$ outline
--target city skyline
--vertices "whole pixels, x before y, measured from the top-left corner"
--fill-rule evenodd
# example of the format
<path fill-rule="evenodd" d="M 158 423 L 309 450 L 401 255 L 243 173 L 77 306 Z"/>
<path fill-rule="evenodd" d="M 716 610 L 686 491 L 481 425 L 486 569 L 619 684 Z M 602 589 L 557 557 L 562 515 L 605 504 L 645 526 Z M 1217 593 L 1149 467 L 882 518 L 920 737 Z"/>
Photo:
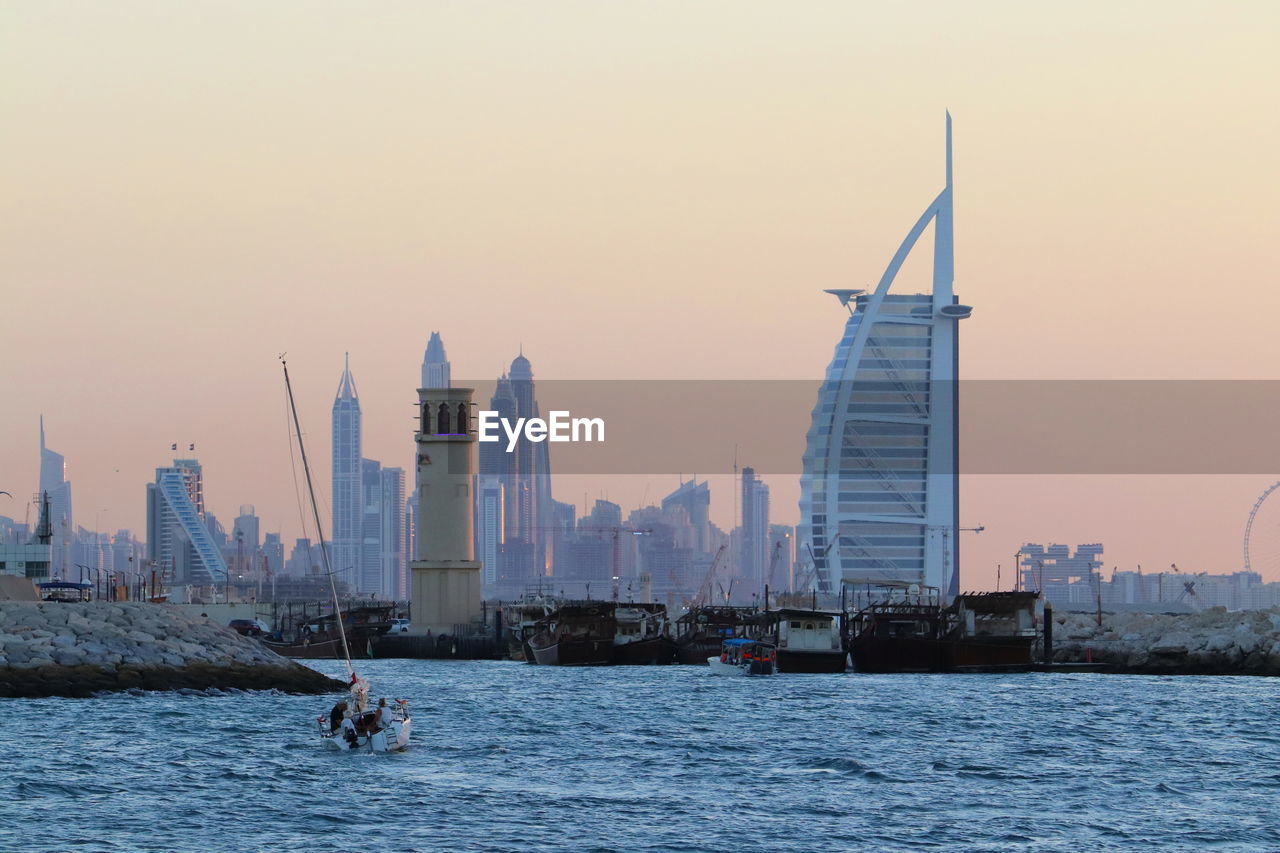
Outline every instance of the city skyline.
<path fill-rule="evenodd" d="M 4 378 L 0 449 L 0 513 L 20 519 L 38 477 L 35 426 L 41 413 L 74 478 L 77 523 L 142 531 L 141 491 L 177 441 L 198 443 L 214 511 L 230 519 L 241 502 L 258 505 L 265 529 L 290 533 L 296 516 L 276 355 L 287 350 L 298 371 L 300 417 L 313 443 L 324 435 L 333 363 L 348 349 L 360 360 L 367 456 L 408 467 L 411 405 L 426 333 L 442 329 L 459 376 L 496 376 L 521 342 L 544 378 L 820 378 L 840 326 L 822 289 L 872 283 L 922 197 L 936 189 L 936 122 L 947 106 L 958 119 L 957 286 L 980 310 L 965 323 L 962 378 L 1274 378 L 1276 358 L 1269 325 L 1280 298 L 1258 272 L 1276 267 L 1274 137 L 1275 9 L 1242 3 L 1234 15 L 1181 3 L 1162 7 L 1159 28 L 1141 7 L 1081 6 L 1068 27 L 1047 10 L 994 4 L 961 12 L 939 7 L 929 28 L 906 9 L 856 10 L 818 3 L 806 14 L 712 5 L 684 11 L 679 28 L 633 11 L 551 3 L 527 22 L 565 35 L 532 44 L 471 9 L 408 9 L 391 40 L 363 38 L 376 23 L 230 5 L 209 27 L 178 8 L 143 39 L 116 15 L 49 4 L 12 12 L 14 74 L 2 95 L 15 121 L 3 215 L 13 242 L 0 270 L 11 284 L 3 330 L 11 352 L 31 355 Z M 1235 568 L 1247 509 L 1276 474 L 1197 477 L 965 477 L 961 525 L 987 527 L 964 541 L 962 569 L 989 582 L 1022 541 L 1105 541 L 1116 563 Z M 626 507 L 678 485 L 677 475 L 556 482 L 561 496 L 606 493 Z M 766 474 L 776 518 L 797 522 L 798 485 Z M 727 527 L 733 484 L 712 474 L 713 516 Z M 1205 292 L 1227 284 L 1252 307 L 1231 316 Z M 411 92 L 428 98 L 432 110 L 409 110 Z M 928 279 L 908 261 L 905 285 Z M 350 60 L 333 71 L 332 43 Z M 707 54 L 707 40 L 736 48 Z"/>

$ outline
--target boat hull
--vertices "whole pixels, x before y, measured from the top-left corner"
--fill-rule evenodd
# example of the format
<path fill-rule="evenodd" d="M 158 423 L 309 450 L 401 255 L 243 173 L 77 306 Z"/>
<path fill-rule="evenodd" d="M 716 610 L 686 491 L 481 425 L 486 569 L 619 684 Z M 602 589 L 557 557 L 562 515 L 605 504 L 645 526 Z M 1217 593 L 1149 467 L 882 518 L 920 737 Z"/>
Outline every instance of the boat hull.
<path fill-rule="evenodd" d="M 613 660 L 614 648 L 612 640 L 596 640 L 568 637 L 564 637 L 545 645 L 530 643 L 536 664 L 547 666 L 600 666 L 612 664 Z"/>
<path fill-rule="evenodd" d="M 777 649 L 777 670 L 782 673 L 843 673 L 846 668 L 846 653 L 842 650 L 801 652 Z"/>
<path fill-rule="evenodd" d="M 654 637 L 616 645 L 614 646 L 613 663 L 620 665 L 667 665 L 674 662 L 676 651 L 675 642 L 665 637 Z"/>
<path fill-rule="evenodd" d="M 720 650 L 721 642 L 720 638 L 711 638 L 699 637 L 677 645 L 675 657 L 675 663 L 689 665 L 705 665 L 708 659 L 713 656 L 718 656 Z"/>
<path fill-rule="evenodd" d="M 953 669 L 978 669 L 986 667 L 1001 668 L 1007 667 L 1028 666 L 1035 663 L 1034 654 L 1036 637 L 1011 636 L 1013 637 L 996 637 L 954 641 L 948 649 L 948 666 Z"/>
<path fill-rule="evenodd" d="M 264 646 L 285 657 L 307 659 L 344 659 L 341 641 L 336 640 L 324 640 L 308 643 L 282 643 L 266 640 L 259 640 Z"/>
<path fill-rule="evenodd" d="M 973 671 L 984 668 L 1006 668 L 1034 664 L 1035 637 L 999 637 L 977 640 L 942 640 L 927 638 L 879 638 L 870 636 L 856 638 L 851 649 L 855 670 L 859 672 L 880 673 L 945 672 L 961 669 Z"/>
<path fill-rule="evenodd" d="M 894 637 L 858 636 L 851 645 L 851 650 L 855 671 L 867 673 L 885 673 L 940 672 L 946 670 L 946 658 L 944 646 L 936 639 L 924 637 Z"/>
<path fill-rule="evenodd" d="M 706 659 L 706 663 L 710 669 L 712 675 L 728 677 L 741 677 L 746 676 L 747 672 L 745 667 L 739 664 L 734 664 L 721 661 L 718 657 L 713 656 Z"/>
<path fill-rule="evenodd" d="M 353 740 L 340 734 L 322 734 L 322 738 L 329 747 L 340 752 L 357 752 L 361 751 L 380 753 L 400 752 L 408 747 L 411 732 L 411 719 L 394 722 L 390 727 L 365 735 L 356 735 Z"/>

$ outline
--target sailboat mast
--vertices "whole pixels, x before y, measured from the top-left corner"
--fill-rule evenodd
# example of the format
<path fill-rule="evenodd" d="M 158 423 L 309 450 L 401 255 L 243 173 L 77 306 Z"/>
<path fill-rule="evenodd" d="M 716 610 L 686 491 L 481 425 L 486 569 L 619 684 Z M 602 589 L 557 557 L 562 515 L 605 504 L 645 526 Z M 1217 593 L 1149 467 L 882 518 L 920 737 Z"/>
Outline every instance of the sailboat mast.
<path fill-rule="evenodd" d="M 328 549 L 325 545 L 322 527 L 315 496 L 311 471 L 306 453 L 286 362 L 281 359 L 292 418 L 299 441 L 299 445 L 309 496 L 326 572 L 328 577 L 335 608 L 335 620 L 338 626 L 345 660 L 349 675 L 354 675 L 339 603 L 333 578 Z"/>

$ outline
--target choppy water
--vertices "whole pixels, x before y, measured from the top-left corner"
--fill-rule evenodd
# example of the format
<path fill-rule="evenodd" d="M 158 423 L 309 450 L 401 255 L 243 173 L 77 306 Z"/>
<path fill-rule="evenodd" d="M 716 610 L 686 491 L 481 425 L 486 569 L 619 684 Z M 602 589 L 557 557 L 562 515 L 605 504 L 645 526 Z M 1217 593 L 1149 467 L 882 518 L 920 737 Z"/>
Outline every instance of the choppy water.
<path fill-rule="evenodd" d="M 218 697 L 154 694 L 82 700 L 1 700 L 0 851 L 249 851 L 572 850 L 599 851 L 939 849 L 943 850 L 1280 849 L 1280 681 L 1246 678 L 1173 678 L 1084 675 L 966 676 L 779 676 L 769 679 L 725 679 L 695 667 L 559 669 L 491 662 L 375 661 L 361 665 L 376 691 L 412 700 L 415 745 L 405 755 L 331 754 L 313 738 L 310 721 L 330 706 L 324 698 L 258 694 Z M 322 662 L 318 667 L 337 675 L 342 665 Z"/>

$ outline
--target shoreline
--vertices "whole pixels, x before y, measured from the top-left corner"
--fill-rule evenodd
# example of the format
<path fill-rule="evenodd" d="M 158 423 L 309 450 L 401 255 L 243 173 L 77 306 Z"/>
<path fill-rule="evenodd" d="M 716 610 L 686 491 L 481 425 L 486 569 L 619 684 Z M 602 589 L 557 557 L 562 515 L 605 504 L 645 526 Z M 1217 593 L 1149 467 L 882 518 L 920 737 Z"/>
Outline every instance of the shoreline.
<path fill-rule="evenodd" d="M 278 654 L 226 627 L 161 604 L 97 602 L 67 603 L 37 602 L 0 602 L 0 698 L 89 697 L 96 693 L 142 690 L 208 689 L 277 690 L 294 693 L 317 694 L 345 691 L 345 684 Z"/>

